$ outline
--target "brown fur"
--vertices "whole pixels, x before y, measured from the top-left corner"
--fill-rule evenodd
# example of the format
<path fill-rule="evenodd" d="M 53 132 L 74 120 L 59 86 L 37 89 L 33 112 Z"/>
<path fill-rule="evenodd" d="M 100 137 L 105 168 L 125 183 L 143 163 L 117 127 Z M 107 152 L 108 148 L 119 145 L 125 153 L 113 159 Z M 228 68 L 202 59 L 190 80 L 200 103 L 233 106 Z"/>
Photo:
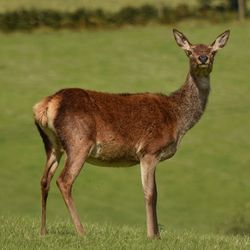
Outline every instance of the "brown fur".
<path fill-rule="evenodd" d="M 190 59 L 190 69 L 184 85 L 180 89 L 168 96 L 161 94 L 142 93 L 138 94 L 112 94 L 74 88 L 61 90 L 43 100 L 34 106 L 34 118 L 44 142 L 47 155 L 47 161 L 41 182 L 42 196 L 42 222 L 41 233 L 45 235 L 46 211 L 46 203 L 50 182 L 58 165 L 63 151 L 67 156 L 65 166 L 57 181 L 58 186 L 61 192 L 77 231 L 80 235 L 85 232 L 81 223 L 72 198 L 71 192 L 73 183 L 80 171 L 85 161 L 98 165 L 111 166 L 129 166 L 141 163 L 141 175 L 146 205 L 147 219 L 147 232 L 149 237 L 159 237 L 159 232 L 157 222 L 156 208 L 157 194 L 155 176 L 155 169 L 158 162 L 172 157 L 175 153 L 183 135 L 199 121 L 205 109 L 210 89 L 209 76 L 212 70 L 213 58 L 218 48 L 224 46 L 229 34 L 224 33 L 218 37 L 213 46 L 199 45 L 192 45 L 183 34 L 175 30 L 174 33 L 177 44 L 185 50 Z M 201 54 L 208 56 L 209 60 L 205 64 L 198 61 Z"/>
<path fill-rule="evenodd" d="M 54 97 L 59 95 L 61 98 L 60 108 L 54 122 L 55 128 L 65 150 L 67 151 L 72 144 L 71 140 L 76 140 L 76 134 L 79 139 L 91 140 L 95 144 L 101 143 L 103 155 L 101 157 L 103 161 L 111 162 L 115 161 L 119 162 L 123 159 L 139 164 L 140 157 L 146 152 L 151 154 L 155 154 L 168 144 L 173 142 L 176 138 L 175 126 L 176 122 L 176 116 L 172 111 L 171 104 L 168 100 L 168 96 L 148 94 L 120 95 L 103 93 L 78 89 L 65 89 L 55 94 Z"/>

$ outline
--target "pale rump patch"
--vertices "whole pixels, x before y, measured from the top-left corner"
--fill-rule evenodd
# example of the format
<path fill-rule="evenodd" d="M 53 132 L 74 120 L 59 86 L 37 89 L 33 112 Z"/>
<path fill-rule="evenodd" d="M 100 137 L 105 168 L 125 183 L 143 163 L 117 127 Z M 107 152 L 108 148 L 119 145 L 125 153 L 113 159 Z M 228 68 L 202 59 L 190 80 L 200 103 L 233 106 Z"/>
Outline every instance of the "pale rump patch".
<path fill-rule="evenodd" d="M 54 126 L 54 122 L 57 112 L 61 98 L 58 96 L 54 96 L 52 99 L 49 97 L 44 98 L 43 100 L 34 105 L 33 109 L 33 113 L 35 118 L 35 121 L 43 128 L 47 128 L 47 127 L 54 131 L 55 131 Z"/>
<path fill-rule="evenodd" d="M 61 99 L 59 96 L 57 96 L 53 97 L 48 104 L 47 111 L 48 126 L 51 130 L 55 132 L 54 121 L 57 114 L 57 113 Z"/>
<path fill-rule="evenodd" d="M 43 127 L 47 126 L 48 121 L 47 116 L 47 107 L 49 100 L 49 98 L 48 97 L 44 98 L 44 99 L 33 106 L 33 112 L 35 120 L 39 125 Z"/>

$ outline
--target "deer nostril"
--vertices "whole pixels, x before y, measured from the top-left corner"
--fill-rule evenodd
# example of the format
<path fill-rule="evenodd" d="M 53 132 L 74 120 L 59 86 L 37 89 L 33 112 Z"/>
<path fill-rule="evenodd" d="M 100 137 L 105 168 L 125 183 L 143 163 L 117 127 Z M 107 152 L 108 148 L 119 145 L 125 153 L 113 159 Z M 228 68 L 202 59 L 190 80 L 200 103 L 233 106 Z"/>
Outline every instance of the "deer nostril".
<path fill-rule="evenodd" d="M 208 57 L 206 55 L 202 55 L 198 57 L 198 58 L 201 63 L 205 63 L 208 59 Z"/>

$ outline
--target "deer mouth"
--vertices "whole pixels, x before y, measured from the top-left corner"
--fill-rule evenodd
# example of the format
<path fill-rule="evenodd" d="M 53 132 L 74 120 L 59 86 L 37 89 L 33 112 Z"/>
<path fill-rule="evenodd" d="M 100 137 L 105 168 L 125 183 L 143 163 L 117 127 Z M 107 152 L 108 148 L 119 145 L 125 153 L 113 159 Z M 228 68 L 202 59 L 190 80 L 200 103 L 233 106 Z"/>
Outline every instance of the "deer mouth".
<path fill-rule="evenodd" d="M 208 68 L 209 66 L 209 64 L 199 64 L 198 67 L 201 68 Z"/>

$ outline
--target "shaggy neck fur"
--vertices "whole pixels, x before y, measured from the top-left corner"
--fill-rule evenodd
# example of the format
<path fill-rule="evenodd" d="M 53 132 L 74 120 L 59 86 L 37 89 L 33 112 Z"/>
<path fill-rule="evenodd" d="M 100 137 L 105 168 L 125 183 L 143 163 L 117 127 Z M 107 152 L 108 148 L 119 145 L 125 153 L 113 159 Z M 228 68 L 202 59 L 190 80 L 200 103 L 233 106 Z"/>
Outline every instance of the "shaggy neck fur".
<path fill-rule="evenodd" d="M 178 127 L 180 132 L 180 136 L 182 136 L 191 128 L 198 122 L 202 115 L 205 110 L 210 90 L 210 81 L 209 74 L 205 75 L 201 74 L 196 74 L 189 72 L 186 79 L 185 84 L 178 90 L 170 95 L 170 99 L 171 98 L 175 104 L 177 117 L 178 117 Z"/>

